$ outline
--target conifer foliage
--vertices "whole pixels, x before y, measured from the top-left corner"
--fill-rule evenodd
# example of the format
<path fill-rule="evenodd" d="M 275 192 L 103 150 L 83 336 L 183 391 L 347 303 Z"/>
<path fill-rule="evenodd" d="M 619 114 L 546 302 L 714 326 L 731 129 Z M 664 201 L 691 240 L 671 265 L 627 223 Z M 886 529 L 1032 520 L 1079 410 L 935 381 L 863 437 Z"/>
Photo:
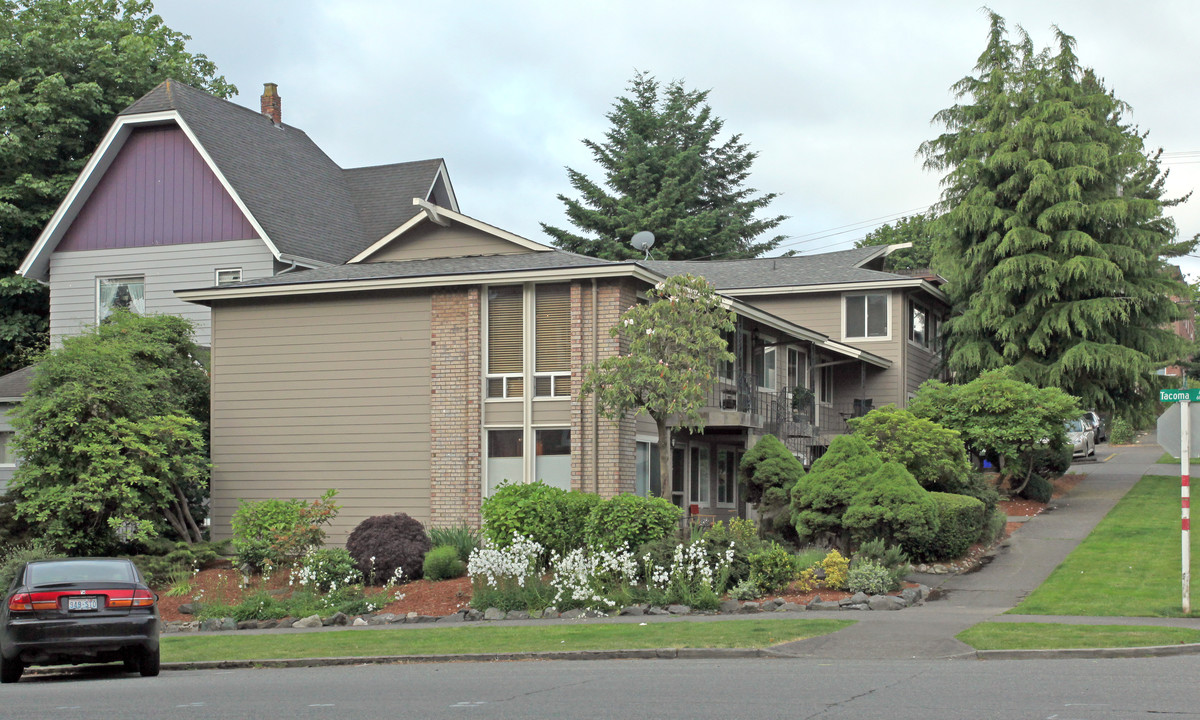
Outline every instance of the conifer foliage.
<path fill-rule="evenodd" d="M 1081 398 L 1083 406 L 1139 414 L 1153 407 L 1154 371 L 1190 353 L 1167 325 L 1179 312 L 1173 297 L 1186 297 L 1183 286 L 1166 272 L 1164 258 L 1186 253 L 1194 243 L 1176 241 L 1176 227 L 1163 209 L 1181 201 L 1164 198 L 1164 173 L 1144 142 L 1146 136 L 1124 118 L 1129 109 L 1090 69 L 1081 67 L 1074 52 L 1075 39 L 1056 28 L 1056 48 L 1037 51 L 1023 30 L 1012 41 L 1001 17 L 991 12 L 988 44 L 972 74 L 952 87 L 960 101 L 934 116 L 947 130 L 921 147 L 928 168 L 945 171 L 938 267 L 944 268 L 956 313 L 947 326 L 948 365 L 967 380 L 989 369 L 1012 365 L 1018 378 L 1045 387 L 1057 387 Z"/>
<path fill-rule="evenodd" d="M 543 230 L 563 249 L 609 260 L 641 259 L 642 253 L 629 245 L 629 239 L 639 231 L 652 231 L 657 238 L 652 257 L 661 260 L 684 260 L 720 257 L 725 259 L 755 257 L 779 245 L 782 235 L 756 243 L 755 239 L 779 225 L 786 217 L 756 217 L 777 195 L 773 193 L 758 195 L 756 189 L 744 187 L 756 156 L 738 133 L 721 142 L 724 121 L 714 116 L 706 101 L 709 91 L 687 90 L 678 79 L 664 86 L 647 73 L 637 73 L 630 84 L 627 96 L 617 98 L 607 118 L 611 124 L 603 142 L 583 140 L 605 175 L 601 184 L 579 172 L 567 167 L 570 184 L 581 195 L 577 200 L 560 194 L 569 221 L 583 233 L 578 234 L 542 223 Z"/>

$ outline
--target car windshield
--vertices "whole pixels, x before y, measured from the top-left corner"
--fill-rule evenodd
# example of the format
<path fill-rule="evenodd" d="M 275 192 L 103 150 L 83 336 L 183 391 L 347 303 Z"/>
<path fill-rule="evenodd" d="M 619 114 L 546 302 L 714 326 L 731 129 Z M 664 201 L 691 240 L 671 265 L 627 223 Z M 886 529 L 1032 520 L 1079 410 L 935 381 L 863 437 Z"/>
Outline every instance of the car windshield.
<path fill-rule="evenodd" d="M 29 586 L 41 586 L 69 582 L 136 582 L 136 576 L 132 565 L 128 561 L 113 559 L 80 559 L 31 563 L 27 566 L 26 581 Z"/>
<path fill-rule="evenodd" d="M 1076 420 L 1070 421 L 1066 423 L 1066 427 L 1068 432 L 1083 432 L 1083 425 L 1081 420 L 1077 419 Z"/>

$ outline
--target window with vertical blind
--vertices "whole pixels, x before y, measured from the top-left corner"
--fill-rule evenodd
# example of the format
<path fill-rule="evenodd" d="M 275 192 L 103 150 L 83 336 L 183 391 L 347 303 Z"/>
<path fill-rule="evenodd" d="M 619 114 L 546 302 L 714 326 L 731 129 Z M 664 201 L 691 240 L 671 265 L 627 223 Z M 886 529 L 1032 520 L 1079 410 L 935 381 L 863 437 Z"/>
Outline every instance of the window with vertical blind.
<path fill-rule="evenodd" d="M 535 327 L 535 397 L 569 397 L 571 391 L 570 284 L 535 285 L 534 319 Z"/>
<path fill-rule="evenodd" d="M 487 375 L 487 398 L 521 398 L 524 392 L 524 313 L 523 288 L 519 285 L 492 287 L 488 289 L 487 321 L 488 325 Z"/>

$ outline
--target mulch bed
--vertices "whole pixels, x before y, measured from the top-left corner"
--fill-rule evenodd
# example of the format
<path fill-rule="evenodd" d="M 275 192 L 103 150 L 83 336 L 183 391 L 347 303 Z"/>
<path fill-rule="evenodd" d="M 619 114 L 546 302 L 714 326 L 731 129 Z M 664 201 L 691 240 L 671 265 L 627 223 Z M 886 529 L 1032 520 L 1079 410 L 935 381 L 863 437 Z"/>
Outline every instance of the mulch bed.
<path fill-rule="evenodd" d="M 204 601 L 234 604 L 245 594 L 261 588 L 277 592 L 287 592 L 288 580 L 285 572 L 264 580 L 258 577 L 251 578 L 248 587 L 244 588 L 245 579 L 237 570 L 230 567 L 215 567 L 202 570 L 192 580 L 191 591 L 183 596 L 167 596 L 168 587 L 159 589 L 159 609 L 163 621 L 180 621 L 195 619 L 178 611 L 179 607 L 197 596 Z M 420 580 L 392 588 L 400 597 L 377 611 L 402 615 L 411 612 L 431 616 L 446 616 L 469 605 L 471 593 L 470 579 L 465 578 L 436 582 Z M 798 592 L 794 586 L 776 596 L 788 602 L 807 605 L 817 596 L 826 601 L 835 601 L 849 597 L 850 592 L 822 590 L 806 593 Z M 1042 512 L 1047 505 L 1023 499 L 1002 500 L 998 505 L 1010 516 L 1032 517 Z M 1064 496 L 1087 476 L 1080 474 L 1068 474 L 1054 481 L 1054 499 Z M 981 557 L 987 549 L 976 544 L 960 562 L 971 563 Z M 1006 537 L 1016 531 L 1023 523 L 1011 522 L 1006 525 Z"/>

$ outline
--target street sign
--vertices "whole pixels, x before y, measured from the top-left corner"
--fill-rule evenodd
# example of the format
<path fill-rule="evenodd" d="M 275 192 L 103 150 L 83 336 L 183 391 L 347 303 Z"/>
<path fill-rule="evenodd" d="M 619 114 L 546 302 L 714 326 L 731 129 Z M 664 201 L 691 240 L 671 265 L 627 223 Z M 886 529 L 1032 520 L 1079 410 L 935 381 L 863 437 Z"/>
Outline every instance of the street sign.
<path fill-rule="evenodd" d="M 1183 404 L 1175 402 L 1159 417 L 1157 424 L 1157 438 L 1161 447 L 1175 458 L 1180 458 L 1181 442 L 1181 408 Z M 1200 403 L 1189 403 L 1190 437 L 1192 450 L 1200 449 Z"/>
<path fill-rule="evenodd" d="M 1186 399 L 1192 402 L 1200 402 L 1200 388 L 1183 390 L 1181 389 L 1168 389 L 1160 390 L 1160 402 L 1178 402 Z"/>

